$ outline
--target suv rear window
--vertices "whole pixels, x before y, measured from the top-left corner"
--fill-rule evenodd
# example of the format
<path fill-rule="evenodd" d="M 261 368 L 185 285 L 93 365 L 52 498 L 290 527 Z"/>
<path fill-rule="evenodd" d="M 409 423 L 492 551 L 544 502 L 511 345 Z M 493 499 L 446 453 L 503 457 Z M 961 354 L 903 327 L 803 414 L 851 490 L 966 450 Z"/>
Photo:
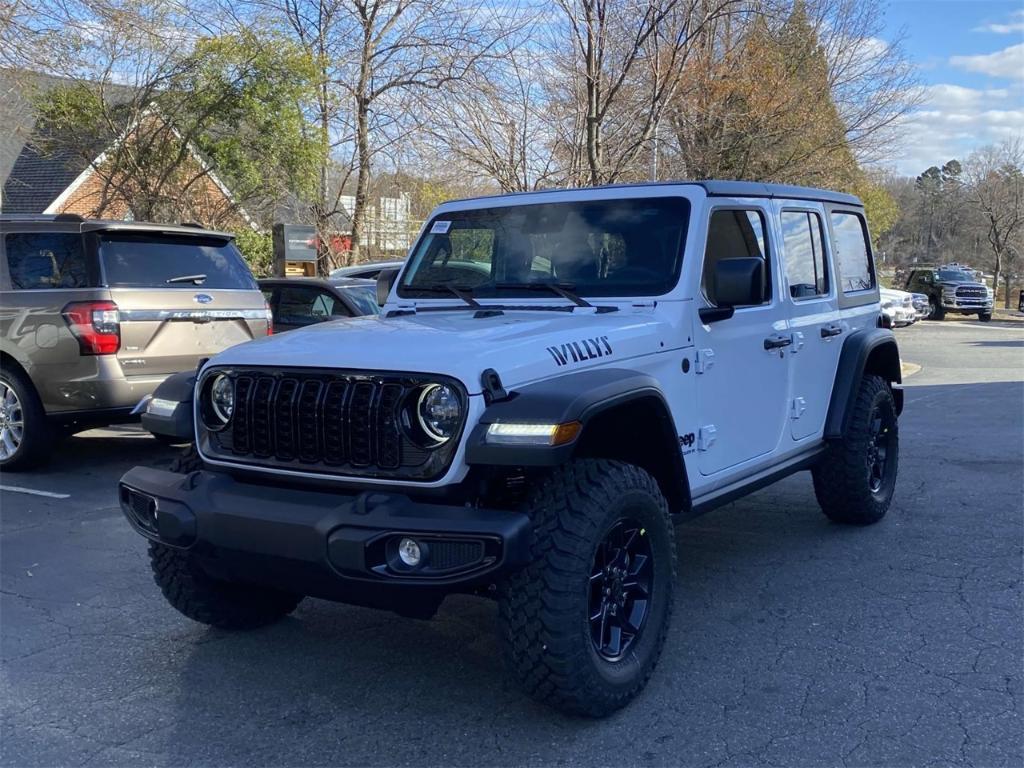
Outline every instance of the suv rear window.
<path fill-rule="evenodd" d="M 161 236 L 155 239 L 152 235 L 133 233 L 105 233 L 100 236 L 99 251 L 106 283 L 110 287 L 178 288 L 192 290 L 196 288 L 258 290 L 256 282 L 233 241 L 218 238 L 197 236 Z M 181 279 L 195 276 L 195 280 Z"/>
<path fill-rule="evenodd" d="M 82 237 L 76 233 L 13 233 L 6 236 L 5 247 L 11 286 L 15 290 L 73 289 L 90 287 L 94 283 L 90 275 L 82 244 Z"/>

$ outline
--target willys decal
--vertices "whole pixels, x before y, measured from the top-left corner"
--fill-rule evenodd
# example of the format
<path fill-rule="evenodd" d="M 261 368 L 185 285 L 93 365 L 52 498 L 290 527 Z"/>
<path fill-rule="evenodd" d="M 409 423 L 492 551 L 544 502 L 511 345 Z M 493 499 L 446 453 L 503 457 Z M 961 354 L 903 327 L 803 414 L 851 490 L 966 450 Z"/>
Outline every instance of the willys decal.
<path fill-rule="evenodd" d="M 556 346 L 547 347 L 547 349 L 559 367 L 572 363 L 578 363 L 586 360 L 595 359 L 611 355 L 613 351 L 607 336 L 600 336 L 573 341 Z"/>

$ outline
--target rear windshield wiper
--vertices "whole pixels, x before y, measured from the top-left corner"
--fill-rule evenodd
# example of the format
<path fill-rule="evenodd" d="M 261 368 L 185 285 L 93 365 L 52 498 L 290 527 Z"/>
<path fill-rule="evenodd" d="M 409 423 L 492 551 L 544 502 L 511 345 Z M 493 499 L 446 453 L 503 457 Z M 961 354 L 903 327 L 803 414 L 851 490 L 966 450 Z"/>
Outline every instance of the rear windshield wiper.
<path fill-rule="evenodd" d="M 539 282 L 524 282 L 520 283 L 508 282 L 494 283 L 491 287 L 497 290 L 505 289 L 516 290 L 543 290 L 552 292 L 580 307 L 593 307 L 593 305 L 573 292 L 574 285 L 565 283 Z"/>
<path fill-rule="evenodd" d="M 170 278 L 165 281 L 167 284 L 178 283 L 186 283 L 190 282 L 196 284 L 200 284 L 206 281 L 208 275 L 204 274 L 194 274 L 192 275 L 184 275 Z"/>

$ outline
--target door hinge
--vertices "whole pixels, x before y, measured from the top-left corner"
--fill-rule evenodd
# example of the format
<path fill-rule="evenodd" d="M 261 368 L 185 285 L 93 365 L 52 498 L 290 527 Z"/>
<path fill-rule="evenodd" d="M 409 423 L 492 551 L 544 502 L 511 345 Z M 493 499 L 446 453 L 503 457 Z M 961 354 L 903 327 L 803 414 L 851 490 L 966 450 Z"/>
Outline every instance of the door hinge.
<path fill-rule="evenodd" d="M 706 451 L 710 449 L 716 440 L 716 427 L 713 425 L 706 425 L 699 428 L 697 445 L 698 451 Z"/>
<path fill-rule="evenodd" d="M 799 352 L 803 347 L 805 342 L 804 339 L 804 334 L 801 332 L 793 332 L 793 343 L 791 347 L 791 352 L 794 354 Z"/>
<path fill-rule="evenodd" d="M 800 418 L 806 410 L 806 400 L 802 397 L 796 397 L 791 402 L 790 417 L 795 420 Z"/>
<path fill-rule="evenodd" d="M 714 362 L 714 353 L 712 349 L 708 348 L 704 349 L 698 349 L 695 358 L 695 372 L 698 374 L 703 374 L 713 366 Z"/>

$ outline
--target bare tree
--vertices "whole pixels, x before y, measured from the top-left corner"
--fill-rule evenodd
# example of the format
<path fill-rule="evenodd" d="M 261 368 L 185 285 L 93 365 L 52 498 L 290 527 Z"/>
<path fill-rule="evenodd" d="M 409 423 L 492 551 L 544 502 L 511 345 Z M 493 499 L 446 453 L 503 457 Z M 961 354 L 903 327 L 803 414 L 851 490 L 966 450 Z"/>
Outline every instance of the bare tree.
<path fill-rule="evenodd" d="M 1024 142 L 1019 138 L 977 150 L 968 160 L 965 167 L 969 185 L 969 198 L 982 211 L 986 224 L 986 235 L 994 256 L 993 277 L 993 287 L 998 290 L 1000 274 L 1004 267 L 1004 260 L 1015 259 L 1019 252 L 1021 236 L 1024 231 Z M 1009 285 L 1008 281 L 1004 306 L 1010 307 Z"/>
<path fill-rule="evenodd" d="M 452 0 L 345 0 L 344 7 L 348 17 L 355 52 L 352 75 L 339 85 L 350 95 L 356 160 L 355 200 L 352 215 L 352 259 L 357 259 L 363 244 L 369 187 L 374 157 L 382 149 L 370 132 L 376 126 L 378 135 L 386 135 L 388 129 L 402 124 L 410 92 L 435 91 L 463 78 L 488 52 L 496 40 L 482 28 L 480 20 L 488 15 L 481 9 L 460 6 Z"/>
<path fill-rule="evenodd" d="M 562 179 L 552 151 L 553 127 L 541 73 L 546 63 L 542 53 L 530 47 L 527 41 L 536 31 L 536 26 L 532 24 L 524 29 L 524 35 L 504 40 L 495 48 L 493 57 L 467 73 L 462 81 L 445 90 L 440 99 L 422 105 L 423 111 L 432 113 L 435 119 L 426 125 L 426 130 L 433 144 L 459 166 L 483 181 L 496 183 L 501 190 L 508 192 L 525 191 L 559 183 Z"/>
<path fill-rule="evenodd" d="M 631 169 L 650 144 L 663 113 L 683 81 L 686 63 L 694 42 L 707 25 L 741 7 L 741 0 L 556 0 L 564 22 L 555 32 L 566 39 L 553 47 L 561 52 L 561 65 L 579 102 L 583 126 L 581 141 L 571 130 L 566 154 L 571 158 L 574 154 L 579 140 L 585 157 L 584 182 L 594 185 L 621 179 Z M 579 112 L 573 118 L 573 130 L 579 119 Z"/>

